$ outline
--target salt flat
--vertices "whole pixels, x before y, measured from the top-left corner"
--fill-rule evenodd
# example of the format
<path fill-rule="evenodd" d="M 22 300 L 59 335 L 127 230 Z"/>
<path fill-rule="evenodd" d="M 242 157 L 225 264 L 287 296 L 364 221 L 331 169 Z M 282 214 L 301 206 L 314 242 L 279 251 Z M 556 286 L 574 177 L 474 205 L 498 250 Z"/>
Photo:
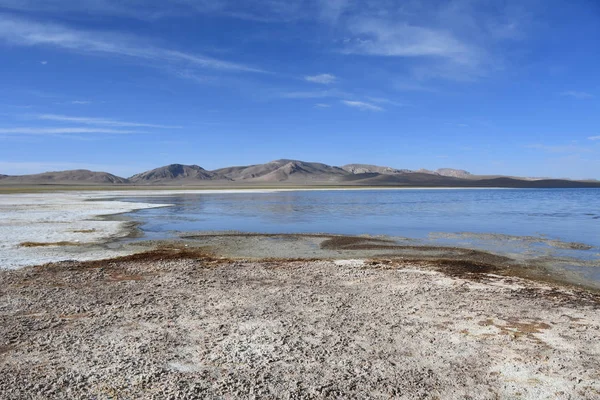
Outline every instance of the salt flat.
<path fill-rule="evenodd" d="M 129 212 L 134 210 L 165 206 L 161 205 L 103 200 L 96 200 L 102 195 L 98 193 L 69 193 L 24 194 L 0 195 L 0 268 L 13 268 L 71 259 L 88 260 L 106 257 L 110 252 L 104 249 L 95 247 L 75 253 L 70 251 L 73 247 L 93 244 L 97 245 L 129 234 L 126 221 L 111 221 L 99 218 L 103 216 Z M 48 244 L 63 242 L 62 246 L 53 246 Z M 25 242 L 37 247 L 24 247 Z M 73 246 L 64 246 L 70 242 Z"/>
<path fill-rule="evenodd" d="M 169 204 L 153 204 L 112 200 L 118 197 L 153 196 L 193 193 L 199 193 L 194 190 L 162 190 L 130 191 L 84 191 L 26 194 L 0 194 L 0 268 L 9 269 L 58 261 L 71 260 L 85 261 L 120 256 L 131 253 L 131 249 L 104 247 L 107 242 L 128 236 L 131 232 L 131 224 L 126 221 L 112 221 L 102 217 L 144 209 L 169 206 Z M 274 190 L 206 190 L 201 193 L 254 193 L 276 191 Z"/>

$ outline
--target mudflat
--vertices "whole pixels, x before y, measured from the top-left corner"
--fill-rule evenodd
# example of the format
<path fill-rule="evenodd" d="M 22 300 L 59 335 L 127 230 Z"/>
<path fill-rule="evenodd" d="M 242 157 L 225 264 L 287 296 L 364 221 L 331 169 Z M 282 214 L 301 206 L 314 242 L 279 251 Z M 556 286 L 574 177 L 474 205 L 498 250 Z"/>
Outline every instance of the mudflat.
<path fill-rule="evenodd" d="M 458 261 L 441 264 L 432 261 L 380 260 L 249 260 L 212 257 L 197 250 L 160 250 L 113 260 L 88 262 L 67 262 L 0 272 L 0 392 L 5 399 L 124 398 L 158 399 L 171 398 L 265 398 L 582 399 L 600 398 L 600 295 L 590 291 L 496 274 L 485 269 L 461 268 Z"/>

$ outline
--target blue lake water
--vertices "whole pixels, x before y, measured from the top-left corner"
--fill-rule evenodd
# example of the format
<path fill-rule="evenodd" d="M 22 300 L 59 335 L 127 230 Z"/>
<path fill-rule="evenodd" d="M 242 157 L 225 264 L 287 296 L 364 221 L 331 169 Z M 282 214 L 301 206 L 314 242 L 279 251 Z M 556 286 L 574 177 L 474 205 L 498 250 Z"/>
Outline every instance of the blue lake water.
<path fill-rule="evenodd" d="M 459 232 L 498 233 L 519 236 L 547 235 L 560 240 L 587 243 L 600 247 L 600 189 L 497 189 L 423 190 L 409 190 L 297 191 L 266 193 L 241 193 L 164 195 L 153 197 L 136 197 L 131 200 L 155 203 L 172 203 L 174 207 L 143 210 L 134 213 L 135 219 L 143 222 L 142 229 L 149 234 L 161 234 L 172 231 L 236 230 L 250 232 L 285 233 L 303 233 L 320 232 L 346 234 L 377 234 L 423 238 L 431 232 Z"/>
<path fill-rule="evenodd" d="M 142 210 L 129 215 L 139 222 L 146 238 L 159 239 L 172 237 L 179 232 L 202 231 L 231 231 L 274 233 L 305 233 L 366 234 L 413 238 L 428 244 L 454 245 L 486 249 L 503 253 L 538 252 L 540 256 L 573 257 L 594 262 L 600 260 L 600 189 L 442 189 L 438 190 L 405 189 L 401 190 L 355 190 L 291 191 L 264 193 L 175 194 L 152 197 L 137 196 L 130 200 L 154 203 L 172 203 L 173 207 Z M 593 247 L 589 249 L 571 249 L 546 245 L 549 240 L 584 243 Z M 528 246 L 522 247 L 514 237 L 533 237 L 541 239 L 539 243 L 529 240 Z M 498 234 L 511 236 L 502 239 Z"/>

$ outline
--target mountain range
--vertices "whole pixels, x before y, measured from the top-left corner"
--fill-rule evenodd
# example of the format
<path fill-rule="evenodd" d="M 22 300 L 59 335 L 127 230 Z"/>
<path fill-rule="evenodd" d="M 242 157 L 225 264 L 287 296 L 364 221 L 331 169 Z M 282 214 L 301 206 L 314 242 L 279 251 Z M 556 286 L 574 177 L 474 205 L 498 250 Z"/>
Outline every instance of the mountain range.
<path fill-rule="evenodd" d="M 591 180 L 581 181 L 561 179 L 546 179 L 520 178 L 504 176 L 486 176 L 474 175 L 464 170 L 444 168 L 433 171 L 421 169 L 417 171 L 365 164 L 350 164 L 340 167 L 320 163 L 281 159 L 258 165 L 228 167 L 210 171 L 196 165 L 173 164 L 137 174 L 125 179 L 105 172 L 96 172 L 85 170 L 75 170 L 16 176 L 0 175 L 0 185 L 65 185 L 152 186 L 244 186 L 372 186 L 435 187 L 512 187 L 516 188 L 587 187 L 600 187 L 600 181 Z"/>

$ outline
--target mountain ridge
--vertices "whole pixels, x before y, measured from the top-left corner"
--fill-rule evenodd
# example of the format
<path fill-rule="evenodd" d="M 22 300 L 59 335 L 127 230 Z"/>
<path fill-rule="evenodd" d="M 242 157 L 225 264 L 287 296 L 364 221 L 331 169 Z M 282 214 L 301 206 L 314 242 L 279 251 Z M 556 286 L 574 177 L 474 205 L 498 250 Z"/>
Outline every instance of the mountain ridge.
<path fill-rule="evenodd" d="M 261 164 L 228 167 L 209 171 L 197 165 L 172 164 L 139 173 L 126 179 L 109 173 L 84 170 L 75 170 L 59 171 L 28 175 L 0 175 L 0 185 L 36 184 L 47 185 L 76 185 L 167 186 L 216 186 L 255 185 L 335 186 L 378 186 L 401 187 L 504 187 L 512 188 L 573 187 L 600 187 L 600 181 L 588 180 L 546 179 L 537 179 L 492 175 L 488 176 L 474 175 L 467 171 L 459 169 L 443 168 L 434 171 L 422 169 L 418 171 L 366 164 L 349 164 L 339 167 L 321 163 L 287 159 L 280 159 Z"/>
<path fill-rule="evenodd" d="M 81 169 L 75 169 L 77 170 L 54 171 L 28 175 L 0 175 L 1 183 L 36 183 L 40 184 L 47 183 L 77 182 L 97 184 L 123 184 L 128 183 L 127 179 L 105 172 L 100 172 Z"/>

